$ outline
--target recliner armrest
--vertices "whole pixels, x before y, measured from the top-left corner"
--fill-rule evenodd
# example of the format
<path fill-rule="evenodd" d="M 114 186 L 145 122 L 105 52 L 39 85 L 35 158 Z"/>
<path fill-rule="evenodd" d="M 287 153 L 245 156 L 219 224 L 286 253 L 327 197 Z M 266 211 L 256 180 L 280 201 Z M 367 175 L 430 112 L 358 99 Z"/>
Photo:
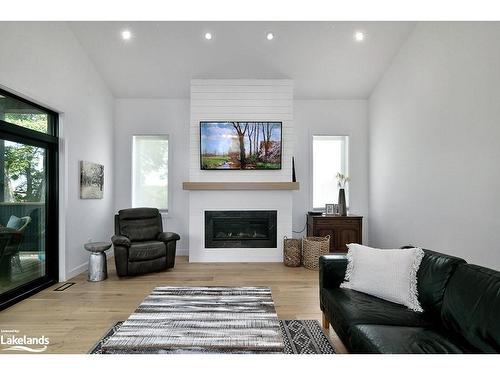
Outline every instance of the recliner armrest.
<path fill-rule="evenodd" d="M 120 246 L 127 247 L 127 248 L 131 246 L 131 242 L 130 239 L 124 236 L 122 236 L 114 235 L 111 239 L 112 242 L 114 246 Z"/>
<path fill-rule="evenodd" d="M 320 290 L 323 288 L 338 288 L 344 280 L 347 267 L 347 258 L 346 254 L 332 254 L 330 255 L 324 255 L 319 258 L 319 276 Z"/>
<path fill-rule="evenodd" d="M 159 241 L 165 242 L 176 241 L 180 239 L 180 237 L 177 233 L 169 232 L 162 232 L 158 234 L 157 239 Z"/>

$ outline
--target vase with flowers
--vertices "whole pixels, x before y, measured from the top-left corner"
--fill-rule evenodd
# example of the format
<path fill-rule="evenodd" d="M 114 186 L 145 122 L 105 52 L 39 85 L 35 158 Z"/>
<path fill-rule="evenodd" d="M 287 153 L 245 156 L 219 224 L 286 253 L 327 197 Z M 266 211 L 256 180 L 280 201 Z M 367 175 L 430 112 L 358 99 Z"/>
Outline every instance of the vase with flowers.
<path fill-rule="evenodd" d="M 345 188 L 347 184 L 350 180 L 350 177 L 339 172 L 336 176 L 338 188 L 339 188 L 338 207 L 338 211 L 340 216 L 347 216 L 347 210 L 345 194 Z"/>

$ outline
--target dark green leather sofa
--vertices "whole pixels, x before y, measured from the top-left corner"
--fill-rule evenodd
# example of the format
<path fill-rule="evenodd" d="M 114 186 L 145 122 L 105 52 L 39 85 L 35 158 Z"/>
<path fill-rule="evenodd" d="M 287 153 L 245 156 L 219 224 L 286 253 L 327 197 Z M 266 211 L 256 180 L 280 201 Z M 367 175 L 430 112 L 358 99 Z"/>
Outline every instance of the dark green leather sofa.
<path fill-rule="evenodd" d="M 339 287 L 344 278 L 347 262 L 346 255 L 328 255 L 320 258 L 320 304 L 323 314 L 324 322 L 331 325 L 349 351 L 355 353 L 500 353 L 500 272 L 467 263 L 462 259 L 424 249 L 425 254 L 418 273 L 418 284 L 419 300 L 424 310 L 421 314 L 402 306 L 363 293 Z"/>

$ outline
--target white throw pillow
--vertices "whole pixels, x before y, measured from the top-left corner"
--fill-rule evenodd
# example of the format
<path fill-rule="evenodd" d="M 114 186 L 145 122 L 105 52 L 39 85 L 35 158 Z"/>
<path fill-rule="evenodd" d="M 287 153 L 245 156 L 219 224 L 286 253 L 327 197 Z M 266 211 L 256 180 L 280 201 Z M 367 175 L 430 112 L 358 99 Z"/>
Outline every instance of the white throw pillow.
<path fill-rule="evenodd" d="M 348 262 L 345 278 L 345 282 L 341 284 L 341 287 L 351 289 L 365 293 L 396 303 L 404 305 L 413 310 L 419 312 L 423 311 L 418 300 L 417 279 L 417 273 L 424 254 L 423 250 L 419 248 L 403 249 L 378 249 L 356 244 L 348 244 L 348 252 L 347 256 Z"/>

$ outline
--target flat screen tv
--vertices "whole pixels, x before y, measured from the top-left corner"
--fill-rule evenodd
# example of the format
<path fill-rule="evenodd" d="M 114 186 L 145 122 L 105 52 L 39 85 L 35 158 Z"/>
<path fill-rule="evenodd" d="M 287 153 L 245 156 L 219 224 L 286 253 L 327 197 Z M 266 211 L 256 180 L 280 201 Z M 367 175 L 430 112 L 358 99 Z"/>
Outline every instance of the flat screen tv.
<path fill-rule="evenodd" d="M 202 121 L 200 125 L 200 162 L 202 170 L 274 170 L 281 169 L 282 149 L 282 122 L 214 122 Z"/>

